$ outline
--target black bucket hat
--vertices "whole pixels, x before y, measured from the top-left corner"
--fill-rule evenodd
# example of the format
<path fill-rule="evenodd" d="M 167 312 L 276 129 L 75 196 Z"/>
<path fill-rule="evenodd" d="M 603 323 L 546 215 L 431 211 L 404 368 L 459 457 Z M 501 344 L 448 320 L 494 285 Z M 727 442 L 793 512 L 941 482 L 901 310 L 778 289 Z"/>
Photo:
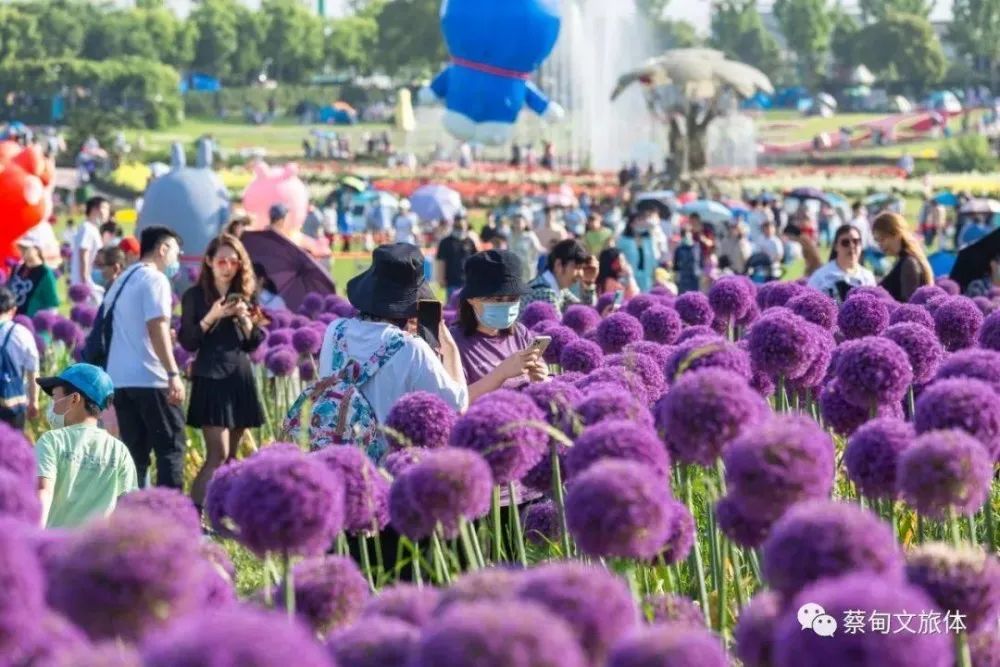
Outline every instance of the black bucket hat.
<path fill-rule="evenodd" d="M 411 244 L 399 243 L 377 247 L 373 253 L 373 263 L 369 269 L 349 281 L 347 285 L 347 295 L 349 302 L 362 313 L 388 319 L 408 319 L 416 316 L 418 300 L 434 297 L 425 284 L 424 273 L 424 258 L 420 250 Z"/>
<path fill-rule="evenodd" d="M 461 292 L 462 299 L 493 297 L 520 297 L 525 293 L 526 287 L 522 277 L 522 261 L 510 251 L 496 250 L 489 250 L 472 255 L 466 260 L 465 267 L 466 283 Z"/>

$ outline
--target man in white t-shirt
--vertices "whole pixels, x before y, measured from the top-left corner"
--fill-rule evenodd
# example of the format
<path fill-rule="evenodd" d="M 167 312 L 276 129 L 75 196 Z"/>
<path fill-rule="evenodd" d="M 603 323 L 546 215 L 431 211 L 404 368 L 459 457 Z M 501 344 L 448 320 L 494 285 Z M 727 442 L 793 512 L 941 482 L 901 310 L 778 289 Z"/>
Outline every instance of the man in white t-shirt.
<path fill-rule="evenodd" d="M 39 355 L 36 343 L 32 334 L 27 328 L 13 321 L 17 308 L 16 295 L 6 287 L 0 287 L 0 420 L 17 429 L 23 429 L 27 418 L 34 418 L 38 413 L 38 389 L 35 382 L 39 367 Z"/>
<path fill-rule="evenodd" d="M 141 260 L 121 273 L 107 293 L 104 307 L 112 312 L 113 329 L 106 369 L 115 386 L 114 404 L 121 436 L 133 457 L 142 484 L 145 480 L 152 451 L 157 455 L 157 485 L 178 488 L 183 486 L 183 467 L 186 442 L 182 407 L 185 391 L 174 356 L 170 333 L 172 294 L 170 280 L 179 271 L 179 236 L 169 228 L 155 226 L 144 229 L 140 240 Z"/>
<path fill-rule="evenodd" d="M 97 252 L 104 246 L 99 227 L 110 219 L 110 203 L 102 197 L 94 197 L 87 201 L 85 211 L 86 217 L 75 232 L 71 246 L 71 263 L 69 281 L 71 285 L 83 284 L 87 285 L 97 292 L 96 286 L 92 278 L 92 270 Z"/>
<path fill-rule="evenodd" d="M 413 245 L 420 245 L 417 240 L 416 233 L 418 222 L 416 216 L 412 213 L 410 204 L 407 199 L 401 199 L 399 206 L 399 211 L 393 222 L 396 243 L 407 243 Z"/>

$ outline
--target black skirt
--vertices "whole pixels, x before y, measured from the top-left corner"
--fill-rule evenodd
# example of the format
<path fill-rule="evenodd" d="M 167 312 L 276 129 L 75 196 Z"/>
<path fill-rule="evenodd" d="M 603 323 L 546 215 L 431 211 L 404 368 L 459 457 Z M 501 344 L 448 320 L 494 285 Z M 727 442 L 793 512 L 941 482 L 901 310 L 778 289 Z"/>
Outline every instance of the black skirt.
<path fill-rule="evenodd" d="M 221 379 L 193 377 L 187 419 L 187 425 L 197 428 L 207 427 L 219 427 L 231 429 L 254 428 L 261 426 L 264 422 L 264 415 L 252 370 L 248 368 L 239 368 L 230 375 Z"/>

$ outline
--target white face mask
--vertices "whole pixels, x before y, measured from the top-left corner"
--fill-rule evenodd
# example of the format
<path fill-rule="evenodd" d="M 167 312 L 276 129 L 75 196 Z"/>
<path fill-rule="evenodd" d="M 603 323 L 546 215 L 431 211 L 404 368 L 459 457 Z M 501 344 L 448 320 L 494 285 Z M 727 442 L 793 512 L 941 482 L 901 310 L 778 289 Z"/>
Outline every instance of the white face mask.
<path fill-rule="evenodd" d="M 65 413 L 61 414 L 55 412 L 55 405 L 60 402 L 69 397 L 68 395 L 49 403 L 46 413 L 46 418 L 48 422 L 53 429 L 59 429 L 65 427 Z"/>

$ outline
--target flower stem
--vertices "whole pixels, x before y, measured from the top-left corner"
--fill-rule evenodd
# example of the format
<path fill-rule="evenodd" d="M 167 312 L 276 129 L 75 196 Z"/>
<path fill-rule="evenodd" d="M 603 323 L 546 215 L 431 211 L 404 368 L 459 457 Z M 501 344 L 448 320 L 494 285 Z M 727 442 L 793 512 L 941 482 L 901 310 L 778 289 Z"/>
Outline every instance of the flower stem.
<path fill-rule="evenodd" d="M 464 518 L 460 520 L 459 531 L 461 542 L 466 559 L 468 561 L 470 570 L 478 570 L 482 565 L 477 555 L 476 551 L 469 533 L 469 525 Z"/>
<path fill-rule="evenodd" d="M 367 537 L 364 533 L 360 533 L 357 537 L 358 545 L 362 567 L 368 581 L 371 591 L 374 592 L 377 590 L 375 583 L 369 558 Z"/>
<path fill-rule="evenodd" d="M 266 553 L 264 559 L 265 581 L 264 591 L 263 591 L 265 602 L 269 608 L 273 608 L 273 586 L 274 582 L 273 573 L 273 563 L 271 559 L 270 553 Z"/>
<path fill-rule="evenodd" d="M 444 584 L 448 582 L 450 578 L 447 573 L 447 565 L 445 562 L 439 536 L 439 531 L 437 527 L 431 535 L 431 542 L 433 557 L 433 561 L 435 573 L 435 578 L 438 584 Z"/>
<path fill-rule="evenodd" d="M 995 527 L 995 521 L 993 509 L 993 501 L 991 492 L 984 507 L 984 518 L 986 527 L 987 539 L 987 551 L 995 553 L 997 549 L 997 545 Z"/>
<path fill-rule="evenodd" d="M 295 615 L 295 600 L 294 577 L 290 554 L 285 550 L 282 559 L 283 570 L 284 604 L 289 618 L 293 619 Z"/>
<path fill-rule="evenodd" d="M 381 544 L 380 531 L 375 530 L 373 539 L 377 566 L 379 574 L 378 578 L 380 582 L 382 578 L 386 576 L 384 558 Z"/>
<path fill-rule="evenodd" d="M 959 632 L 955 637 L 956 663 L 956 667 L 972 667 L 971 653 L 966 632 Z"/>
<path fill-rule="evenodd" d="M 500 487 L 495 485 L 492 492 L 492 506 L 491 517 L 493 537 L 492 552 L 494 562 L 497 563 L 504 561 L 503 541 L 501 519 L 500 494 Z"/>
<path fill-rule="evenodd" d="M 564 558 L 572 558 L 570 539 L 566 517 L 565 508 L 565 498 L 561 472 L 561 463 L 558 455 L 557 444 L 550 444 L 550 451 L 552 475 L 553 498 L 557 509 L 561 530 L 562 554 Z"/>
<path fill-rule="evenodd" d="M 918 514 L 916 518 L 917 524 L 917 543 L 922 545 L 925 539 L 924 530 L 924 523 L 922 515 Z"/>
<path fill-rule="evenodd" d="M 700 542 L 696 537 L 693 544 L 690 566 L 694 569 L 698 584 L 699 601 L 707 624 L 711 624 L 707 590 L 704 573 Z M 693 492 L 689 465 L 683 465 L 682 474 L 684 486 L 685 498 L 689 511 L 696 517 L 693 499 Z"/>
<path fill-rule="evenodd" d="M 970 539 L 973 546 L 978 546 L 978 541 L 976 533 L 976 524 L 975 520 L 973 516 L 966 517 L 969 531 L 970 535 Z"/>
<path fill-rule="evenodd" d="M 410 542 L 410 548 L 412 556 L 412 566 L 414 577 L 414 581 L 418 587 L 423 587 L 423 581 L 420 558 L 421 559 L 420 551 L 416 542 Z"/>
<path fill-rule="evenodd" d="M 514 541 L 517 551 L 518 559 L 523 567 L 527 568 L 528 564 L 527 559 L 524 537 L 518 509 L 517 493 L 515 484 L 512 480 L 508 485 L 510 501 L 510 507 L 512 523 L 514 535 Z"/>
<path fill-rule="evenodd" d="M 960 547 L 962 541 L 960 523 L 954 509 L 949 510 L 949 518 L 950 536 L 952 544 L 956 548 Z"/>

